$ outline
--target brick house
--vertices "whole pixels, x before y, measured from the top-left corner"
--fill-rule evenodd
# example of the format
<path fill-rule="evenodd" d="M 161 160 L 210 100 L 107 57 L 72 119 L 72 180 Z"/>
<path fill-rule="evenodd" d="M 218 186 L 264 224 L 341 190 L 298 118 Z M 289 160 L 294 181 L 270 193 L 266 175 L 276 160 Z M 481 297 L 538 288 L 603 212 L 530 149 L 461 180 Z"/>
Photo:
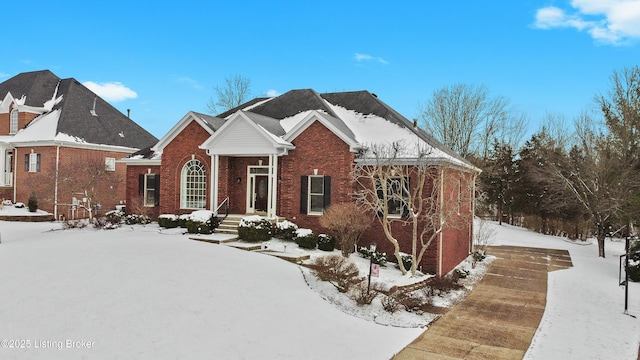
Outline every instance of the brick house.
<path fill-rule="evenodd" d="M 455 201 L 448 188 L 460 188 L 461 181 L 468 185 L 475 181 L 478 169 L 446 148 L 431 136 L 378 99 L 376 95 L 365 91 L 320 94 L 310 89 L 290 91 L 274 98 L 258 98 L 215 117 L 194 112 L 187 113 L 158 143 L 123 160 L 127 165 L 127 204 L 146 204 L 151 215 L 188 213 L 198 209 L 216 210 L 224 204 L 232 214 L 260 214 L 272 219 L 285 218 L 304 228 L 309 228 L 318 233 L 327 232 L 318 224 L 323 211 L 333 204 L 353 201 L 354 186 L 352 171 L 355 164 L 366 160 L 366 148 L 374 143 L 408 140 L 433 148 L 433 167 L 446 164 L 455 181 L 442 185 L 442 201 Z M 421 265 L 424 271 L 439 274 L 446 274 L 471 252 L 472 216 L 467 216 L 468 222 L 461 227 L 443 232 L 438 240 L 431 246 Z M 381 251 L 393 252 L 379 225 L 375 220 L 363 238 L 363 246 L 374 240 Z M 397 230 L 404 248 L 408 247 L 407 230 L 398 225 Z M 473 205 L 471 201 L 460 206 L 462 212 L 472 215 Z"/>
<path fill-rule="evenodd" d="M 34 192 L 38 199 L 38 207 L 53 214 L 57 218 L 64 216 L 69 218 L 76 209 L 72 204 L 82 198 L 82 194 L 73 193 L 59 178 L 65 169 L 77 168 L 90 163 L 103 164 L 104 170 L 114 174 L 113 178 L 122 178 L 121 183 L 115 183 L 107 189 L 103 189 L 104 194 L 100 206 L 104 209 L 112 209 L 125 201 L 125 165 L 117 163 L 116 160 L 156 143 L 157 139 L 130 119 L 73 78 L 61 79 L 50 71 L 44 70 L 18 74 L 0 84 L 0 198 L 27 204 L 30 195 Z M 83 216 L 74 212 L 72 216 Z"/>

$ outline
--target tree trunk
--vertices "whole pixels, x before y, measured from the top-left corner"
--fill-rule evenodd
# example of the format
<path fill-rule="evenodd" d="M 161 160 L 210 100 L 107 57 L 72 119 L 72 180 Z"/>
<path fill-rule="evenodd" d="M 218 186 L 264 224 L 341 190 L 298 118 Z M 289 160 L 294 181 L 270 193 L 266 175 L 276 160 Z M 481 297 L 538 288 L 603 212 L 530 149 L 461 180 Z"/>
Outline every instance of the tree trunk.
<path fill-rule="evenodd" d="M 598 246 L 598 256 L 604 258 L 605 258 L 605 236 L 606 234 L 605 230 L 606 230 L 605 226 L 603 222 L 599 222 L 596 224 L 597 230 L 597 235 L 596 235 Z"/>

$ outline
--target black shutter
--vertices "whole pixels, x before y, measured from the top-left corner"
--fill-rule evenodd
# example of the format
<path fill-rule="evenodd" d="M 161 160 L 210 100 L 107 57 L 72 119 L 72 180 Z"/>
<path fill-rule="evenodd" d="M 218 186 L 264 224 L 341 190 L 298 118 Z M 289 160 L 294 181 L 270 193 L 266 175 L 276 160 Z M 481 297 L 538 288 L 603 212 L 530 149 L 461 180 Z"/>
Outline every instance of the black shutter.
<path fill-rule="evenodd" d="M 144 200 L 144 193 L 145 183 L 144 185 L 145 179 L 145 175 L 143 174 L 139 174 L 138 194 L 142 199 L 140 200 Z"/>
<path fill-rule="evenodd" d="M 25 157 L 24 164 L 24 168 L 25 172 L 28 172 L 29 170 L 29 154 L 25 154 L 24 159 Z"/>
<path fill-rule="evenodd" d="M 154 196 L 154 206 L 159 206 L 160 204 L 160 175 L 158 174 L 155 175 Z"/>
<path fill-rule="evenodd" d="M 40 162 L 41 156 L 40 154 L 36 154 L 36 172 L 40 172 Z"/>
<path fill-rule="evenodd" d="M 402 193 L 403 202 L 402 206 L 403 208 L 402 213 L 402 217 L 406 219 L 409 215 L 409 211 L 410 191 L 410 178 L 408 177 L 404 177 L 405 185 L 402 189 L 403 195 Z"/>
<path fill-rule="evenodd" d="M 306 176 L 301 176 L 300 202 L 300 213 L 303 214 L 307 214 L 308 200 L 308 177 Z"/>
<path fill-rule="evenodd" d="M 323 209 L 328 209 L 331 203 L 331 177 L 329 176 L 324 176 L 323 186 Z"/>

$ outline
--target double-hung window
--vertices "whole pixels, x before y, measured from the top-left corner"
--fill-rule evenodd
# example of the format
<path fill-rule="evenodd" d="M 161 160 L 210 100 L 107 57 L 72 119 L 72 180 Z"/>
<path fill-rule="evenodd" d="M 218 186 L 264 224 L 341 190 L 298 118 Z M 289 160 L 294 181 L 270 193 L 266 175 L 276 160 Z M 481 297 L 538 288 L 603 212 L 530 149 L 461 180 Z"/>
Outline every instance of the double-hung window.
<path fill-rule="evenodd" d="M 315 175 L 301 176 L 301 193 L 300 212 L 303 214 L 318 215 L 322 215 L 325 210 L 329 207 L 331 195 L 331 177 L 329 176 Z"/>
<path fill-rule="evenodd" d="M 24 167 L 26 172 L 40 172 L 40 154 L 35 153 L 31 153 L 29 154 L 25 154 L 24 161 Z"/>
<path fill-rule="evenodd" d="M 388 216 L 393 217 L 404 217 L 408 216 L 409 188 L 409 178 L 405 177 L 387 177 L 384 184 L 378 179 L 377 189 L 379 213 L 382 214 L 386 208 Z"/>

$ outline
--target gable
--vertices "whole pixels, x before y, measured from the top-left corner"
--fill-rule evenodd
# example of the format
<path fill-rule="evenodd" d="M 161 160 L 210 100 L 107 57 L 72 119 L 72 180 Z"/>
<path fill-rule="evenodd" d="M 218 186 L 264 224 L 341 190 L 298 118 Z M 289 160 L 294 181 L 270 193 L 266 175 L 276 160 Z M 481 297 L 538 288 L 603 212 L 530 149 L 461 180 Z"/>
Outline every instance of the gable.
<path fill-rule="evenodd" d="M 317 122 L 321 124 L 333 133 L 349 146 L 351 150 L 355 152 L 360 148 L 360 144 L 355 139 L 350 129 L 339 119 L 316 111 L 312 111 L 291 128 L 283 138 L 284 140 L 291 141 L 295 139 L 314 123 Z"/>
<path fill-rule="evenodd" d="M 193 122 L 194 122 L 208 133 L 211 135 L 226 122 L 222 119 L 197 113 L 190 110 L 186 115 L 167 132 L 151 149 L 156 152 L 161 153 L 168 144 L 170 143 L 180 134 Z"/>
<path fill-rule="evenodd" d="M 294 148 L 291 143 L 284 141 L 278 136 L 271 133 L 263 127 L 255 122 L 245 113 L 240 111 L 235 114 L 216 132 L 205 142 L 200 147 L 207 150 L 207 153 L 211 155 L 231 155 L 242 156 L 272 154 L 285 154 L 288 150 Z"/>

